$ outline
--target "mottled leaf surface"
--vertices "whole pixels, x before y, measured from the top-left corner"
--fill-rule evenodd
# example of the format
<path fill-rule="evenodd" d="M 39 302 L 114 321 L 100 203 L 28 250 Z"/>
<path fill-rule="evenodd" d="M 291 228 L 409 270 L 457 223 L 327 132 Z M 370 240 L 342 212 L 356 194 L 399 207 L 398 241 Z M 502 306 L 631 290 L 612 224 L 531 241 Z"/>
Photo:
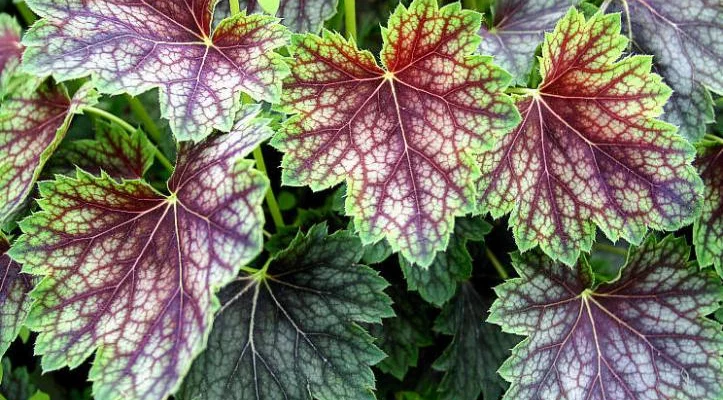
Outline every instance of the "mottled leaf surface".
<path fill-rule="evenodd" d="M 699 207 L 702 184 L 691 164 L 696 150 L 671 125 L 656 119 L 670 93 L 659 76 L 650 72 L 652 59 L 648 56 L 620 57 L 627 44 L 626 38 L 620 35 L 620 15 L 595 15 L 587 22 L 581 13 L 571 9 L 544 41 L 540 71 L 544 81 L 528 95 L 517 97 L 517 103 L 524 120 L 515 131 L 478 158 L 484 175 L 479 181 L 481 209 L 497 217 L 511 211 L 509 220 L 519 248 L 523 252 L 539 245 L 547 255 L 571 265 L 576 261 L 581 249 L 587 251 L 591 248 L 597 226 L 613 241 L 622 238 L 632 243 L 640 243 L 648 227 L 660 230 L 673 230 L 692 222 Z"/>
<path fill-rule="evenodd" d="M 67 131 L 74 114 L 82 112 L 83 107 L 95 104 L 97 100 L 97 94 L 87 85 L 81 87 L 71 101 L 64 87 L 55 85 L 49 80 L 42 83 L 37 79 L 23 75 L 10 82 L 9 94 L 4 100 L 0 109 L 0 223 L 6 223 L 23 203 L 30 192 L 44 165 L 65 135 Z"/>
<path fill-rule="evenodd" d="M 551 31 L 559 19 L 563 17 L 570 6 L 579 2 L 578 0 L 498 0 L 493 4 L 492 13 L 488 27 L 483 24 L 480 34 L 483 38 L 479 48 L 481 53 L 495 56 L 495 62 L 512 74 L 518 83 L 525 83 L 535 60 L 535 49 L 542 43 L 544 32 Z"/>
<path fill-rule="evenodd" d="M 296 32 L 318 32 L 322 29 L 324 22 L 335 14 L 337 9 L 338 0 L 280 0 L 278 9 L 275 15 L 282 19 L 283 24 Z M 240 0 L 239 3 L 242 10 L 246 9 L 248 13 L 260 13 L 264 11 L 257 0 Z M 229 0 L 220 0 L 216 7 L 216 14 L 222 16 L 230 15 Z"/>
<path fill-rule="evenodd" d="M 447 249 L 443 252 L 437 253 L 433 262 L 426 268 L 412 264 L 402 258 L 398 259 L 409 290 L 418 291 L 421 297 L 428 302 L 440 307 L 455 295 L 459 283 L 468 280 L 472 273 L 472 259 L 466 246 L 468 240 L 477 241 L 483 240 L 484 236 L 491 231 L 491 225 L 479 218 L 464 218 L 456 220 L 455 233 L 451 236 Z"/>
<path fill-rule="evenodd" d="M 703 208 L 700 218 L 695 222 L 693 230 L 694 244 L 698 261 L 702 267 L 713 265 L 720 276 L 723 276 L 723 145 L 719 144 L 714 146 L 701 146 L 696 164 L 698 168 L 705 185 Z"/>
<path fill-rule="evenodd" d="M 517 337 L 503 332 L 496 326 L 484 321 L 490 303 L 483 300 L 470 283 L 465 283 L 460 286 L 457 296 L 445 306 L 435 323 L 435 331 L 448 335 L 453 335 L 452 341 L 441 356 L 435 361 L 432 367 L 445 373 L 438 389 L 440 400 L 477 400 L 482 392 L 484 399 L 497 399 L 507 386 L 497 373 L 497 369 L 510 353 L 510 349 L 519 342 Z"/>
<path fill-rule="evenodd" d="M 0 356 L 1 358 L 12 342 L 17 336 L 24 322 L 30 307 L 30 299 L 26 294 L 32 289 L 33 285 L 32 278 L 28 275 L 20 273 L 21 266 L 13 260 L 6 254 L 10 246 L 6 238 L 0 235 Z"/>
<path fill-rule="evenodd" d="M 668 237 L 659 242 L 652 236 L 638 248 L 631 250 L 620 277 L 613 282 L 596 286 L 592 281 L 592 271 L 584 258 L 573 270 L 551 260 L 538 251 L 513 256 L 513 264 L 520 277 L 510 280 L 496 288 L 499 298 L 492 307 L 489 321 L 499 324 L 507 331 L 529 337 L 513 350 L 512 354 L 499 371 L 512 384 L 504 399 L 518 400 L 548 398 L 593 399 L 718 399 L 723 395 L 722 365 L 723 337 L 720 324 L 705 317 L 719 308 L 723 295 L 719 278 L 710 270 L 700 270 L 696 264 L 687 262 L 690 250 L 683 239 Z"/>
<path fill-rule="evenodd" d="M 492 65 L 490 58 L 471 55 L 479 44 L 480 15 L 454 4 L 439 8 L 434 0 L 414 0 L 408 8 L 400 5 L 390 18 L 388 28 L 383 29 L 384 45 L 381 53 L 382 67 L 378 65 L 371 53 L 361 50 L 339 35 L 325 31 L 321 37 L 313 35 L 295 36 L 292 50 L 296 57 L 292 65 L 292 75 L 285 83 L 282 104 L 295 115 L 287 121 L 271 143 L 284 152 L 282 180 L 287 185 L 308 185 L 315 191 L 347 181 L 346 213 L 351 216 L 364 244 L 372 243 L 384 238 L 409 261 L 426 267 L 431 263 L 436 252 L 445 248 L 456 217 L 474 210 L 475 180 L 479 172 L 472 156 L 508 132 L 518 121 L 518 116 L 508 97 L 502 93 L 509 80 L 508 74 Z"/>
<path fill-rule="evenodd" d="M 261 205 L 268 183 L 261 174 L 251 169 L 251 162 L 241 159 L 272 133 L 249 108 L 231 133 L 212 137 L 197 145 L 181 145 L 175 171 L 168 184 L 170 196 L 162 195 L 141 180 L 116 181 L 104 174 L 97 178 L 79 169 L 76 178 L 62 176 L 40 184 L 41 210 L 19 224 L 24 233 L 13 246 L 11 256 L 23 264 L 23 271 L 45 276 L 31 295 L 35 300 L 27 321 L 28 327 L 39 332 L 34 351 L 42 356 L 43 371 L 51 371 L 65 366 L 76 367 L 98 349 L 90 372 L 95 398 L 101 400 L 124 398 L 156 400 L 164 398 L 175 390 L 194 358 L 204 346 L 218 302 L 213 292 L 236 276 L 239 267 L 255 256 L 261 250 L 263 215 Z"/>
<path fill-rule="evenodd" d="M 21 37 L 21 28 L 17 21 L 9 15 L 5 14 L 0 14 L 0 95 L 10 76 L 12 74 L 19 63 L 23 52 L 23 47 L 20 43 Z"/>
<path fill-rule="evenodd" d="M 723 64 L 723 7 L 718 0 L 684 0 L 678 1 L 656 0 L 615 0 L 611 6 L 611 11 L 621 11 L 630 22 L 633 49 L 642 54 L 650 54 L 654 56 L 656 68 L 673 90 L 673 95 L 665 107 L 663 118 L 667 121 L 680 127 L 680 133 L 691 141 L 696 141 L 701 138 L 705 131 L 705 124 L 713 120 L 712 100 L 705 87 L 723 95 L 723 77 L 720 72 Z"/>
<path fill-rule="evenodd" d="M 374 270 L 358 263 L 363 251 L 358 238 L 344 230 L 328 236 L 326 225 L 313 226 L 307 235 L 299 234 L 287 249 L 277 254 L 265 270 L 243 277 L 230 288 L 229 298 L 216 318 L 206 351 L 197 359 L 178 396 L 181 400 L 230 399 L 237 400 L 256 399 L 260 400 L 285 399 L 352 400 L 373 399 L 374 377 L 369 367 L 384 358 L 384 354 L 372 344 L 372 338 L 356 323 L 381 323 L 381 318 L 393 316 L 389 298 L 382 291 L 388 284 Z"/>
<path fill-rule="evenodd" d="M 52 75 L 62 81 L 92 74 L 99 91 L 113 94 L 124 92 L 136 95 L 156 87 L 160 89 L 161 115 L 168 119 L 173 132 L 179 140 L 201 140 L 216 129 L 226 132 L 232 128 L 234 111 L 238 108 L 242 91 L 259 100 L 275 102 L 279 99 L 281 80 L 288 70 L 281 57 L 273 50 L 287 44 L 287 31 L 275 18 L 258 14 L 248 16 L 244 13 L 225 19 L 216 27 L 212 29 L 213 0 L 158 0 L 154 1 L 96 0 L 71 0 L 60 2 L 52 0 L 29 0 L 28 5 L 43 18 L 28 31 L 22 42 L 28 46 L 23 62 L 26 70 L 39 75 Z"/>

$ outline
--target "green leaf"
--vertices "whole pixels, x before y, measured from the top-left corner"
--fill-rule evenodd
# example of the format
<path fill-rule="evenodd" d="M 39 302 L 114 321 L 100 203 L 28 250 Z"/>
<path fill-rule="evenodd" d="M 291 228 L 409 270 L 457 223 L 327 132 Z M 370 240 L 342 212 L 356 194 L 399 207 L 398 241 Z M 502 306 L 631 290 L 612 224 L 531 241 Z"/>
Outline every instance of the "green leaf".
<path fill-rule="evenodd" d="M 627 263 L 615 281 L 596 285 L 589 263 L 583 257 L 573 270 L 546 257 L 539 251 L 513 255 L 513 264 L 520 277 L 509 280 L 495 289 L 499 297 L 494 303 L 488 320 L 502 326 L 505 331 L 527 336 L 513 351 L 499 371 L 512 385 L 504 397 L 509 400 L 574 398 L 579 399 L 719 399 L 723 394 L 723 332 L 720 324 L 706 317 L 720 307 L 723 294 L 720 278 L 712 271 L 699 269 L 696 263 L 688 263 L 690 249 L 683 238 L 669 236 L 659 242 L 651 235 L 640 247 L 630 250 Z"/>
<path fill-rule="evenodd" d="M 4 235 L 0 234 L 0 357 L 2 357 L 10 345 L 19 334 L 30 309 L 31 299 L 27 294 L 33 287 L 33 278 L 29 275 L 20 272 L 21 266 L 13 260 L 6 254 L 10 246 Z"/>
<path fill-rule="evenodd" d="M 197 359 L 177 397 L 181 400 L 229 399 L 236 400 L 255 399 L 259 400 L 282 399 L 355 400 L 373 399 L 374 377 L 369 367 L 382 359 L 385 355 L 372 344 L 373 339 L 357 323 L 380 323 L 382 318 L 393 316 L 389 298 L 382 291 L 389 285 L 371 269 L 358 263 L 363 250 L 358 238 L 344 230 L 328 236 L 326 225 L 313 226 L 307 235 L 299 234 L 287 249 L 277 255 L 259 272 L 245 274 L 224 293 L 226 301 L 216 318 L 206 351 Z"/>

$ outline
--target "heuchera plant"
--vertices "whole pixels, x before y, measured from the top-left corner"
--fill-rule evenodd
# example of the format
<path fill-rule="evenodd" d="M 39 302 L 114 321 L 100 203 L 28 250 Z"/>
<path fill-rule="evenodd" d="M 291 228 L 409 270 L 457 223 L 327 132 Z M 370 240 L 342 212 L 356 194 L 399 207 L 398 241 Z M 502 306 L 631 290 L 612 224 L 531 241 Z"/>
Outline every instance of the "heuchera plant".
<path fill-rule="evenodd" d="M 723 193 L 723 4 L 714 0 L 366 0 L 25 0 L 0 7 L 0 400 L 282 400 L 673 399 L 718 400 L 723 398 Z"/>

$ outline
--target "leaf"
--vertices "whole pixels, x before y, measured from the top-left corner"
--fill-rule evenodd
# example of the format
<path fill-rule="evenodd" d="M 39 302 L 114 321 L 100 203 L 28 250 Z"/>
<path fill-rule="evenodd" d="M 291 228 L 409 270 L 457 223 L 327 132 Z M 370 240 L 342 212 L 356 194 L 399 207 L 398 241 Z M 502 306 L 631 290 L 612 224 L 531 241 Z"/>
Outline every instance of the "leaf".
<path fill-rule="evenodd" d="M 322 28 L 326 20 L 330 18 L 336 13 L 338 0 L 276 0 L 277 6 L 276 15 L 282 19 L 284 25 L 288 27 L 295 32 L 319 32 Z M 266 11 L 262 4 L 265 0 L 239 0 L 240 7 L 249 13 Z M 230 15 L 229 4 L 229 0 L 220 0 L 217 6 L 216 14 L 225 15 Z"/>
<path fill-rule="evenodd" d="M 712 99 L 705 87 L 723 95 L 723 78 L 720 73 L 723 57 L 723 9 L 716 0 L 690 0 L 674 1 L 652 0 L 638 0 L 622 1 L 618 0 L 612 3 L 611 11 L 624 11 L 632 29 L 630 33 L 636 51 L 654 56 L 656 67 L 673 90 L 673 94 L 666 106 L 663 118 L 667 121 L 680 127 L 680 133 L 693 142 L 701 138 L 705 131 L 705 124 L 713 121 Z"/>
<path fill-rule="evenodd" d="M 243 157 L 271 134 L 264 121 L 255 118 L 258 107 L 243 110 L 232 133 L 212 137 L 198 145 L 182 144 L 175 171 L 168 183 L 170 194 L 166 197 L 141 180 L 116 181 L 105 174 L 95 177 L 79 169 L 75 178 L 62 176 L 40 184 L 41 210 L 19 224 L 24 232 L 13 247 L 10 255 L 23 265 L 24 271 L 45 277 L 31 295 L 35 300 L 27 321 L 28 327 L 40 333 L 34 351 L 42 356 L 43 370 L 47 372 L 66 366 L 77 367 L 98 348 L 89 376 L 96 399 L 161 399 L 174 392 L 194 357 L 203 349 L 218 301 L 212 292 L 234 278 L 240 266 L 254 257 L 261 251 L 263 214 L 261 204 L 269 182 Z"/>
<path fill-rule="evenodd" d="M 33 285 L 31 277 L 25 274 L 20 273 L 21 266 L 15 262 L 6 254 L 10 246 L 7 240 L 4 236 L 0 235 L 0 354 L 0 358 L 5 353 L 10 345 L 18 335 L 21 329 L 30 308 L 30 299 L 26 294 L 32 289 Z"/>
<path fill-rule="evenodd" d="M 196 361 L 177 397 L 181 400 L 226 399 L 301 399 L 312 398 L 322 400 L 373 399 L 374 377 L 369 366 L 381 360 L 385 355 L 371 343 L 373 339 L 357 323 L 381 323 L 381 318 L 393 316 L 390 299 L 382 292 L 388 284 L 373 270 L 358 263 L 362 253 L 360 240 L 345 230 L 328 236 L 325 224 L 313 226 L 307 235 L 299 234 L 287 249 L 274 257 L 266 267 L 256 273 L 246 273 L 228 292 L 227 300 L 216 318 L 207 349 Z"/>
<path fill-rule="evenodd" d="M 711 271 L 700 271 L 694 263 L 688 263 L 689 249 L 684 240 L 669 236 L 659 242 L 652 235 L 638 248 L 630 251 L 627 264 L 616 281 L 598 286 L 591 282 L 592 272 L 586 260 L 582 259 L 574 270 L 556 263 L 537 252 L 513 255 L 513 263 L 520 276 L 495 288 L 499 298 L 493 305 L 488 321 L 501 325 L 505 331 L 528 336 L 514 351 L 499 371 L 512 385 L 504 398 L 517 400 L 547 398 L 601 399 L 605 398 L 628 399 L 707 399 L 720 398 L 723 393 L 723 382 L 721 378 L 723 335 L 720 324 L 704 317 L 719 308 L 723 293 L 719 278 Z"/>
<path fill-rule="evenodd" d="M 476 400 L 482 391 L 484 399 L 497 399 L 506 388 L 506 384 L 497 374 L 496 369 L 509 354 L 509 350 L 519 341 L 515 336 L 504 333 L 497 327 L 483 321 L 487 311 L 487 306 L 470 283 L 465 283 L 460 286 L 459 294 L 445 307 L 435 323 L 435 331 L 454 336 L 451 342 L 444 352 L 433 364 L 431 368 L 446 372 L 439 386 L 440 400 Z"/>
<path fill-rule="evenodd" d="M 215 29 L 211 28 L 214 0 L 191 0 L 180 2 L 173 0 L 157 0 L 152 3 L 117 0 L 29 0 L 28 5 L 43 18 L 28 31 L 23 41 L 27 47 L 23 61 L 25 70 L 37 75 L 51 75 L 62 81 L 92 75 L 100 92 L 114 94 L 124 92 L 136 95 L 156 87 L 160 90 L 161 115 L 167 118 L 177 139 L 200 141 L 216 129 L 226 132 L 232 128 L 234 111 L 238 108 L 242 91 L 258 100 L 275 102 L 279 99 L 281 79 L 289 72 L 281 57 L 273 50 L 287 44 L 289 34 L 276 18 L 262 15 L 247 16 L 243 13 L 223 20 Z"/>
<path fill-rule="evenodd" d="M 570 6 L 576 4 L 580 0 L 540 0 L 536 1 L 520 0 L 497 0 L 492 7 L 492 14 L 489 27 L 483 25 L 480 34 L 483 39 L 479 48 L 481 53 L 494 55 L 497 63 L 511 73 L 518 83 L 525 83 L 535 60 L 535 50 L 542 41 L 544 32 L 551 31 L 554 27 L 557 21 L 563 17 Z"/>
<path fill-rule="evenodd" d="M 699 152 L 699 158 L 695 161 L 705 185 L 703 208 L 700 218 L 695 221 L 693 232 L 693 241 L 698 262 L 703 267 L 714 265 L 719 275 L 723 277 L 723 147 L 720 143 L 714 146 L 701 146 Z"/>
<path fill-rule="evenodd" d="M 691 164 L 696 150 L 676 133 L 676 127 L 655 119 L 671 92 L 658 75 L 649 72 L 652 60 L 650 56 L 633 56 L 619 59 L 627 41 L 620 34 L 620 15 L 596 15 L 586 21 L 581 13 L 572 8 L 544 42 L 540 69 L 543 80 L 539 88 L 516 99 L 524 121 L 515 131 L 479 157 L 483 175 L 479 181 L 481 210 L 496 218 L 511 211 L 510 222 L 519 249 L 523 252 L 539 245 L 545 253 L 570 265 L 575 264 L 581 250 L 590 251 L 597 225 L 613 242 L 622 238 L 634 244 L 640 243 L 648 227 L 659 230 L 674 230 L 692 222 L 698 210 L 702 184 Z"/>
<path fill-rule="evenodd" d="M 9 79 L 19 64 L 23 51 L 23 47 L 20 43 L 21 37 L 21 28 L 16 19 L 4 13 L 0 15 L 0 95 L 5 87 Z"/>
<path fill-rule="evenodd" d="M 30 398 L 37 390 L 35 384 L 33 383 L 26 367 L 13 368 L 9 359 L 6 357 L 2 359 L 2 368 L 4 371 L 2 382 L 0 385 L 0 399 L 3 399 L 3 395 L 7 400 L 25 400 Z"/>
<path fill-rule="evenodd" d="M 287 120 L 271 143 L 284 153 L 282 182 L 294 186 L 308 185 L 315 191 L 347 181 L 346 213 L 352 217 L 364 245 L 386 238 L 394 251 L 400 252 L 408 261 L 427 266 L 433 261 L 435 252 L 445 248 L 456 217 L 473 211 L 477 172 L 472 156 L 508 132 L 518 121 L 517 113 L 502 91 L 510 79 L 506 73 L 492 65 L 489 58 L 470 55 L 477 47 L 480 15 L 454 4 L 439 8 L 434 0 L 414 0 L 408 8 L 399 5 L 383 33 L 385 43 L 381 55 L 384 68 L 378 66 L 371 53 L 358 50 L 354 43 L 326 30 L 322 37 L 307 35 L 293 37 L 292 51 L 297 56 L 292 65 L 292 76 L 285 82 L 282 106 L 296 115 Z"/>
<path fill-rule="evenodd" d="M 399 262 L 409 290 L 417 291 L 424 300 L 438 307 L 442 306 L 455 295 L 459 283 L 466 281 L 472 276 L 472 259 L 466 247 L 468 240 L 482 241 L 485 235 L 491 231 L 491 226 L 483 219 L 459 218 L 456 223 L 455 232 L 450 239 L 449 244 L 446 250 L 437 254 L 433 262 L 426 268 L 411 264 L 400 257 Z"/>
<path fill-rule="evenodd" d="M 83 108 L 95 104 L 98 96 L 88 85 L 84 85 L 71 100 L 63 86 L 55 86 L 49 81 L 44 82 L 22 74 L 10 83 L 9 94 L 4 100 L 0 109 L 0 223 L 5 224 L 13 217 L 30 193 L 44 165 L 65 135 L 74 115 L 82 112 Z"/>
<path fill-rule="evenodd" d="M 132 179 L 141 178 L 153 163 L 154 150 L 152 145 L 140 129 L 130 135 L 121 127 L 116 124 L 105 123 L 101 122 L 96 127 L 94 139 L 83 139 L 71 141 L 62 145 L 55 155 L 66 165 L 75 165 L 92 174 L 99 175 L 101 170 L 105 172 L 112 177 Z"/>

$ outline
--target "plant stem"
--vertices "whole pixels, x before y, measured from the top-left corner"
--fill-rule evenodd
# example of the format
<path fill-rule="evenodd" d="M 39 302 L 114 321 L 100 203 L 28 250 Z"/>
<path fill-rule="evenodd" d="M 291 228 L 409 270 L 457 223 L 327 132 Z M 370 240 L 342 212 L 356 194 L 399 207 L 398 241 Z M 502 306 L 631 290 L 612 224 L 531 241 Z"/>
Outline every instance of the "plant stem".
<path fill-rule="evenodd" d="M 538 89 L 522 88 L 517 88 L 514 87 L 510 88 L 506 88 L 505 93 L 509 94 L 530 95 L 534 95 L 538 93 Z"/>
<path fill-rule="evenodd" d="M 269 186 L 265 196 L 268 208 L 277 231 L 285 226 L 281 212 L 271 186 Z M 258 146 L 253 150 L 253 155 L 256 162 L 256 166 L 259 171 L 268 177 L 267 171 L 260 146 Z"/>
<path fill-rule="evenodd" d="M 135 97 L 126 94 L 126 98 L 134 115 L 140 120 L 146 131 L 151 137 L 156 144 L 160 143 L 162 139 L 162 135 L 159 129 L 153 120 L 150 116 L 141 102 Z"/>
<path fill-rule="evenodd" d="M 713 142 L 718 144 L 723 145 L 723 138 L 716 136 L 712 134 L 705 134 L 704 139 L 705 140 Z"/>
<path fill-rule="evenodd" d="M 485 253 L 487 257 L 491 263 L 497 271 L 500 277 L 504 280 L 508 279 L 509 275 L 499 260 L 491 250 L 487 246 L 485 249 Z"/>
<path fill-rule="evenodd" d="M 356 41 L 357 37 L 356 20 L 355 4 L 355 0 L 344 0 L 345 14 L 345 25 L 346 31 L 348 36 Z"/>
<path fill-rule="evenodd" d="M 628 253 L 627 250 L 619 247 L 603 243 L 594 243 L 593 245 L 593 249 L 600 251 L 608 252 L 609 253 L 619 255 L 626 257 Z"/>
<path fill-rule="evenodd" d="M 230 11 L 232 16 L 240 12 L 239 0 L 231 0 L 229 1 L 230 5 Z"/>
<path fill-rule="evenodd" d="M 613 0 L 605 0 L 601 5 L 598 10 L 599 13 L 604 14 L 608 7 L 612 1 Z"/>
<path fill-rule="evenodd" d="M 27 5 L 23 0 L 22 2 L 16 3 L 16 8 L 21 16 L 28 26 L 33 25 L 37 19 L 37 17 L 31 9 Z"/>
<path fill-rule="evenodd" d="M 127 122 L 111 113 L 95 107 L 90 106 L 83 108 L 83 111 L 104 118 L 117 124 L 129 133 L 132 134 L 138 130 Z M 153 146 L 156 159 L 170 172 L 174 171 L 174 166 L 156 146 Z"/>

